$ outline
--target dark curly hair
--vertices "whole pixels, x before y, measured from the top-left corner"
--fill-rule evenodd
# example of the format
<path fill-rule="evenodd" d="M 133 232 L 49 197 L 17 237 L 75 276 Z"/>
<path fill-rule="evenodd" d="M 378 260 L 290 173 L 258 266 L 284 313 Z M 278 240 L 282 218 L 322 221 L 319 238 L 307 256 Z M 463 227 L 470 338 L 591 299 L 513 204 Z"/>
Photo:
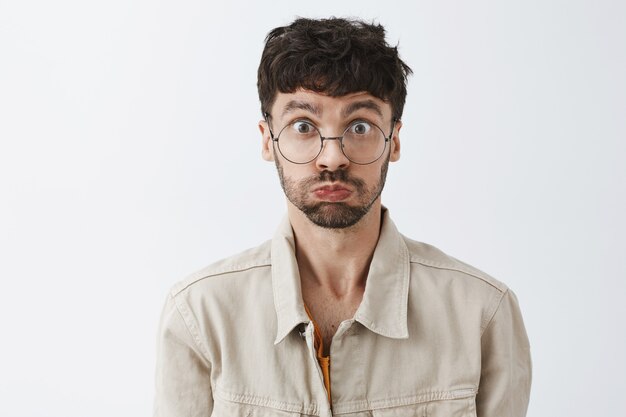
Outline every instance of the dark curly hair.
<path fill-rule="evenodd" d="M 399 57 L 397 47 L 391 47 L 385 40 L 385 29 L 381 24 L 367 23 L 357 19 L 332 18 L 318 19 L 298 18 L 289 25 L 271 30 L 265 40 L 265 45 L 258 70 L 257 86 L 263 114 L 269 113 L 278 92 L 291 93 L 300 88 L 336 97 L 355 92 L 365 91 L 390 104 L 394 118 L 400 120 L 405 102 L 407 76 L 413 72 Z"/>

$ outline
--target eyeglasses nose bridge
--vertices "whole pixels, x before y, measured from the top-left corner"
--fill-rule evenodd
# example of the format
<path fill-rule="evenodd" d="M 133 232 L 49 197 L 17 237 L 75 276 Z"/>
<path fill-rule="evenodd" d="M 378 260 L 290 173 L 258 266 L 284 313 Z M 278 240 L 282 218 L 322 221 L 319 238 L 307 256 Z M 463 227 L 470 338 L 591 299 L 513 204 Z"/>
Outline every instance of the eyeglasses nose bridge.
<path fill-rule="evenodd" d="M 320 136 L 322 143 L 326 140 L 339 140 L 340 142 L 341 143 L 343 139 L 343 136 L 331 137 L 326 137 Z"/>
<path fill-rule="evenodd" d="M 340 149 L 343 149 L 343 136 L 329 137 L 324 137 L 320 135 L 321 143 L 321 145 L 320 143 L 322 150 L 324 147 L 324 141 L 337 140 L 339 143 Z"/>
<path fill-rule="evenodd" d="M 320 135 L 321 142 L 320 145 L 320 153 L 323 152 L 324 148 L 324 143 L 325 141 L 336 140 L 339 142 L 339 148 L 342 152 L 343 154 L 343 136 L 329 137 L 324 137 Z"/>

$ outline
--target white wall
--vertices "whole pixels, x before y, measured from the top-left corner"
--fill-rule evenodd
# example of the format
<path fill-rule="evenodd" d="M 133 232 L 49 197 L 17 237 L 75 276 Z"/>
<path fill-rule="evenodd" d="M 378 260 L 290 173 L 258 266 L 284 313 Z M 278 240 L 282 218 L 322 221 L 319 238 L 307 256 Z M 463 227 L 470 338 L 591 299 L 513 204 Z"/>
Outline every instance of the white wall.
<path fill-rule="evenodd" d="M 401 56 L 414 68 L 404 118 L 402 159 L 391 167 L 384 199 L 400 229 L 408 236 L 433 244 L 505 281 L 519 296 L 532 346 L 534 381 L 529 416 L 626 416 L 623 389 L 626 385 L 625 279 L 626 145 L 626 3 L 617 0 L 435 1 L 314 1 L 305 6 L 286 0 L 242 3 L 117 0 L 104 2 L 0 0 L 0 416 L 15 417 L 149 416 L 152 408 L 155 331 L 167 289 L 177 280 L 208 263 L 270 238 L 285 208 L 273 166 L 260 160 L 260 139 L 256 125 L 260 115 L 256 87 L 256 70 L 266 32 L 299 16 L 353 15 L 375 19 L 386 25 L 391 42 L 400 41 Z"/>

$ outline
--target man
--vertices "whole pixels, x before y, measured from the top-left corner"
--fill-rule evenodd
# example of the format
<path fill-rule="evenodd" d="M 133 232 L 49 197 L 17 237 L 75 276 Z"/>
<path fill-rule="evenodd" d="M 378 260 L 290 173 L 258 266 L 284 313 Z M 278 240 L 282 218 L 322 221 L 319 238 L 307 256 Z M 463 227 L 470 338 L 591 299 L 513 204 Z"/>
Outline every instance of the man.
<path fill-rule="evenodd" d="M 335 19 L 297 19 L 291 25 L 274 29 L 267 38 L 258 73 L 258 86 L 263 116 L 260 126 L 263 158 L 275 162 L 287 200 L 287 216 L 270 242 L 205 268 L 174 287 L 167 300 L 160 326 L 157 373 L 156 415 L 164 417 L 219 416 L 446 416 L 514 417 L 526 414 L 531 378 L 529 347 L 517 300 L 504 284 L 428 245 L 410 240 L 398 233 L 380 199 L 389 162 L 399 160 L 401 119 L 406 93 L 406 79 L 411 70 L 385 41 L 384 27 L 353 20 Z"/>

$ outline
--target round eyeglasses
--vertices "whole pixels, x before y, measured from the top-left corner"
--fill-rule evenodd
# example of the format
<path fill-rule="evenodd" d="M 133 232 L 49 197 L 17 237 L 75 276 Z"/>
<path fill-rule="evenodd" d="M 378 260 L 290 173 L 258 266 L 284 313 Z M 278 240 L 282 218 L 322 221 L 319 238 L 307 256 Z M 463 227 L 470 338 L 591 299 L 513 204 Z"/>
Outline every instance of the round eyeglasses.
<path fill-rule="evenodd" d="M 342 151 L 346 158 L 355 164 L 364 165 L 370 164 L 376 161 L 383 155 L 388 143 L 391 139 L 395 125 L 396 119 L 393 119 L 390 136 L 386 136 L 380 127 L 370 121 L 360 120 L 352 122 L 345 130 L 341 136 L 335 137 L 324 137 L 316 126 L 307 120 L 296 120 L 283 127 L 275 137 L 270 127 L 270 134 L 272 141 L 276 143 L 281 154 L 288 161 L 297 164 L 306 164 L 312 162 L 321 154 L 325 140 L 338 140 Z M 270 116 L 266 113 L 266 119 Z"/>

